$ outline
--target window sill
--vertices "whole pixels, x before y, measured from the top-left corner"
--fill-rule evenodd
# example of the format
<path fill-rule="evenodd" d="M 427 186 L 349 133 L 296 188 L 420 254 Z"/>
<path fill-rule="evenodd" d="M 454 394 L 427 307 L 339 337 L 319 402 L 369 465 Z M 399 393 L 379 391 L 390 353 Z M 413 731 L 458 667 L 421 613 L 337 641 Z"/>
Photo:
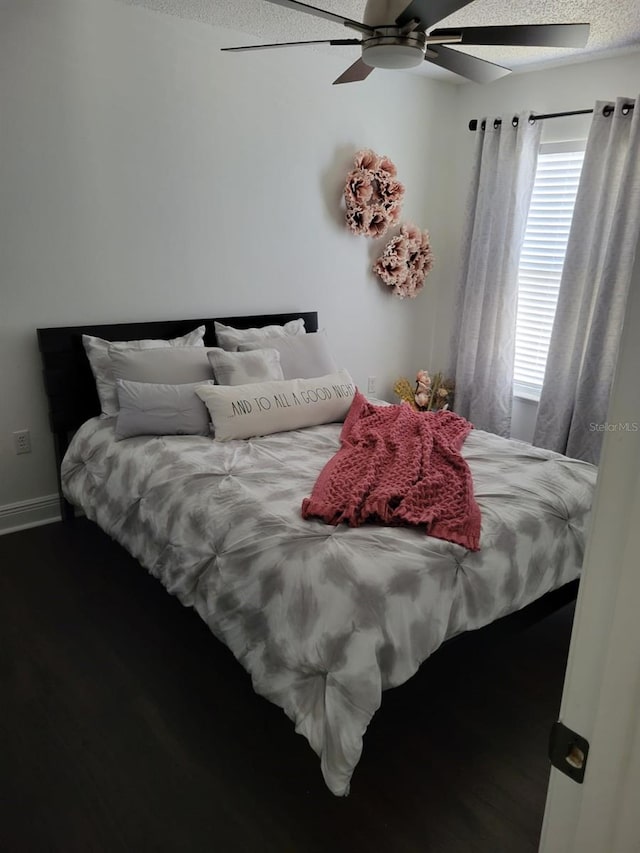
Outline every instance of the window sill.
<path fill-rule="evenodd" d="M 534 403 L 538 404 L 540 401 L 540 388 L 529 388 L 525 385 L 513 385 L 513 400 L 523 400 L 527 403 Z"/>
<path fill-rule="evenodd" d="M 538 405 L 540 398 L 540 392 L 532 391 L 519 388 L 513 390 L 513 398 L 519 400 L 529 403 Z"/>

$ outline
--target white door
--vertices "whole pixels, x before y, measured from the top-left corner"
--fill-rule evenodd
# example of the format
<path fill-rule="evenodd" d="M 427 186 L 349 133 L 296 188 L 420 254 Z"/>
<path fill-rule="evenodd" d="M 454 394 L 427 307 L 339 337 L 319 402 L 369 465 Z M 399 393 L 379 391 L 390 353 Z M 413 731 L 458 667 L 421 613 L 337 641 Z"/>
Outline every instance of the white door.
<path fill-rule="evenodd" d="M 603 448 L 590 534 L 577 604 L 560 715 L 561 722 L 590 741 L 584 784 L 579 784 L 552 768 L 540 847 L 542 853 L 639 853 L 640 849 L 640 244 L 636 257 Z"/>

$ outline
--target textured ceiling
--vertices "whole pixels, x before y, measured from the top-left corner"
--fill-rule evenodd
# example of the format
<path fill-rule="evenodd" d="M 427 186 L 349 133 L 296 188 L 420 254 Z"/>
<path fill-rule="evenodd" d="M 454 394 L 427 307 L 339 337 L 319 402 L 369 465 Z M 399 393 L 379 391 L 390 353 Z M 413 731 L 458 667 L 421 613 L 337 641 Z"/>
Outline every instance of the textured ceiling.
<path fill-rule="evenodd" d="M 640 49 L 640 0 L 509 0 L 473 0 L 467 6 L 440 22 L 436 26 L 530 24 L 586 22 L 592 25 L 587 47 L 581 50 L 550 48 L 481 47 L 465 48 L 468 53 L 513 69 L 517 71 L 607 56 Z M 357 33 L 334 23 L 262 0 L 121 0 L 126 3 L 248 34 L 245 44 L 315 39 L 359 37 Z M 316 6 L 356 20 L 363 20 L 366 0 L 305 0 Z M 321 50 L 345 57 L 345 67 L 359 56 L 359 47 L 313 47 L 288 48 L 292 51 Z M 411 72 L 463 83 L 461 78 L 426 62 Z M 260 52 L 236 56 L 242 62 L 259 61 Z M 239 43 L 236 37 L 229 46 Z"/>

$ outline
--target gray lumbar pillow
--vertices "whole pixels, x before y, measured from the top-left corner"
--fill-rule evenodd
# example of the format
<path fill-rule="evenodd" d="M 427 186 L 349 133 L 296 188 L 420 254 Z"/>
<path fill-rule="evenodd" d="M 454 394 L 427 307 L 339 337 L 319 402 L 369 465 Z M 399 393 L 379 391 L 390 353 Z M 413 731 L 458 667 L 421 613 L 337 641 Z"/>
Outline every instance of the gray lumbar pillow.
<path fill-rule="evenodd" d="M 273 348 L 280 353 L 280 362 L 285 380 L 300 378 L 314 378 L 336 372 L 338 368 L 330 349 L 325 331 L 314 332 L 299 336 L 275 337 L 254 340 L 239 345 L 239 350 L 243 352 L 259 350 L 263 347 Z"/>
<path fill-rule="evenodd" d="M 209 415 L 206 406 L 195 392 L 194 388 L 215 384 L 211 379 L 205 383 L 199 382 L 175 385 L 140 382 L 116 379 L 116 388 L 120 407 L 116 423 L 115 432 L 116 441 L 139 435 L 209 435 L 210 430 Z"/>
<path fill-rule="evenodd" d="M 284 380 L 278 351 L 272 348 L 245 352 L 230 352 L 220 348 L 212 348 L 206 353 L 217 384 L 227 386 L 233 386 L 258 382 Z"/>

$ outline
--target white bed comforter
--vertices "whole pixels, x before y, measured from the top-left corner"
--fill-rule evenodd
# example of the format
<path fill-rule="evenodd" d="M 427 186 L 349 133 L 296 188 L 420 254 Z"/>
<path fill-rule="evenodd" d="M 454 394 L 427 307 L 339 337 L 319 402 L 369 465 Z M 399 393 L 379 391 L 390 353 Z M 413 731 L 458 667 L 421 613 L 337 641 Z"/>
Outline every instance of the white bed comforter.
<path fill-rule="evenodd" d="M 575 578 L 579 574 L 596 471 L 592 465 L 479 431 L 472 431 L 462 450 L 473 474 L 475 493 L 482 515 L 481 550 L 473 553 L 416 529 L 370 525 L 356 529 L 303 520 L 299 509 L 325 463 L 337 449 L 341 424 L 333 424 L 253 439 L 220 443 L 207 438 L 182 436 L 114 441 L 113 419 L 87 421 L 74 437 L 61 468 L 65 496 L 129 551 L 185 605 L 193 607 L 250 673 L 255 691 L 282 707 L 319 756 L 326 784 L 336 795 L 345 795 L 361 753 L 363 735 L 385 689 L 403 684 L 444 640 L 460 632 L 485 625 Z"/>

